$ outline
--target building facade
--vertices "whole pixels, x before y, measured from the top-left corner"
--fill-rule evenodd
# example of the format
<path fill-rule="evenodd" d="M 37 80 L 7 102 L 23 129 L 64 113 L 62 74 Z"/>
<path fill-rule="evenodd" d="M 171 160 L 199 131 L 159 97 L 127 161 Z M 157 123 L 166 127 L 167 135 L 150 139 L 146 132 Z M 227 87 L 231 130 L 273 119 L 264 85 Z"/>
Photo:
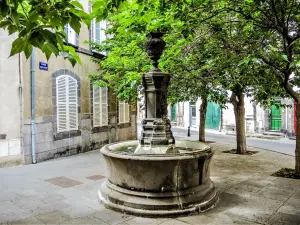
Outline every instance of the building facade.
<path fill-rule="evenodd" d="M 264 108 L 259 105 L 254 104 L 252 99 L 245 97 L 245 125 L 246 133 L 250 134 L 252 133 L 275 132 L 280 132 L 287 136 L 293 136 L 296 134 L 295 115 L 295 110 L 294 101 L 291 99 L 274 99 L 273 103 L 270 108 Z M 201 99 L 195 102 L 181 102 L 169 107 L 168 111 L 172 126 L 185 127 L 187 130 L 188 126 L 199 129 L 200 119 L 200 111 Z M 235 132 L 235 118 L 233 105 L 228 103 L 223 109 L 217 104 L 209 101 L 207 109 L 206 122 L 205 124 L 207 129 L 215 130 L 225 132 Z M 138 120 L 142 119 L 143 114 L 142 110 L 138 110 Z M 286 105 L 286 107 L 280 107 L 280 105 Z"/>
<path fill-rule="evenodd" d="M 123 102 L 119 102 L 110 89 L 103 87 L 94 87 L 87 74 L 96 72 L 99 66 L 92 61 L 90 57 L 103 57 L 102 53 L 93 52 L 85 41 L 89 39 L 100 43 L 105 37 L 104 31 L 100 27 L 105 23 L 93 21 L 90 31 L 85 25 L 81 29 L 79 36 L 67 25 L 66 30 L 69 44 L 74 46 L 82 62 L 82 66 L 77 63 L 74 67 L 62 57 L 51 57 L 48 61 L 39 49 L 33 49 L 33 53 L 30 59 L 26 60 L 22 54 L 8 58 L 12 42 L 15 37 L 7 35 L 6 31 L 0 30 L 1 49 L 0 56 L 0 100 L 2 104 L 0 108 L 0 157 L 16 155 L 21 157 L 24 163 L 40 162 L 49 159 L 76 154 L 99 148 L 108 143 L 136 138 L 136 107 Z M 81 1 L 87 11 L 88 11 L 88 1 Z"/>

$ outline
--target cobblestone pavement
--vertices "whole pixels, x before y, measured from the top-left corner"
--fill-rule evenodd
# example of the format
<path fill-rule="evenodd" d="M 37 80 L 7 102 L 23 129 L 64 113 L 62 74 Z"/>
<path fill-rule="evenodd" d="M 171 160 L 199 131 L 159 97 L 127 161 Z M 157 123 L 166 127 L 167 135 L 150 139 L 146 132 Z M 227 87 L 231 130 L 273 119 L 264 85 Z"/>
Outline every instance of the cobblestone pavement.
<path fill-rule="evenodd" d="M 244 156 L 222 153 L 223 150 L 233 149 L 233 144 L 216 143 L 211 145 L 217 150 L 211 165 L 211 178 L 216 184 L 220 198 L 219 204 L 213 210 L 197 215 L 174 218 L 154 219 L 136 217 L 122 214 L 106 209 L 97 200 L 97 191 L 106 174 L 104 163 L 99 151 L 95 151 L 70 157 L 44 162 L 39 164 L 5 168 L 0 169 L 0 224 L 122 224 L 126 225 L 137 224 L 185 225 L 190 224 L 273 224 L 300 225 L 300 181 L 269 176 L 274 172 L 283 167 L 294 167 L 294 157 L 273 152 L 261 150 L 256 154 L 249 156 Z"/>

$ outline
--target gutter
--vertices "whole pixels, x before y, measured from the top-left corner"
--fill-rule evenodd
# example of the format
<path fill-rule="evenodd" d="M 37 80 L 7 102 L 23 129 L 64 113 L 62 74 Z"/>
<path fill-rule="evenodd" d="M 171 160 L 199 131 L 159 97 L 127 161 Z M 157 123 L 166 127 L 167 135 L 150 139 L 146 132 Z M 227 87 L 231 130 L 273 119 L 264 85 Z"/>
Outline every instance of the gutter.
<path fill-rule="evenodd" d="M 30 76 L 31 82 L 30 86 L 31 94 L 31 145 L 32 163 L 35 164 L 36 164 L 36 159 L 35 138 L 35 110 L 34 106 L 35 100 L 34 96 L 35 92 L 34 85 L 35 82 L 34 77 L 35 73 L 34 68 L 34 48 L 32 48 L 32 51 L 30 63 Z"/>

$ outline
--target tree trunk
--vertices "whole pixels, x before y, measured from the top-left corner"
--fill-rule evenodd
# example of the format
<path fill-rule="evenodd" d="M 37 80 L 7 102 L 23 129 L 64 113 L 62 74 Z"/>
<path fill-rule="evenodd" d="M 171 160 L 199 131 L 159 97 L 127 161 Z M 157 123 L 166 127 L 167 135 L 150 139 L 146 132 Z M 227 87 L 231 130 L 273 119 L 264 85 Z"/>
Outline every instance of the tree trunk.
<path fill-rule="evenodd" d="M 295 152 L 295 175 L 298 177 L 300 177 L 300 102 L 298 102 L 296 106 L 297 107 L 296 110 L 297 126 L 296 145 Z"/>
<path fill-rule="evenodd" d="M 202 102 L 200 108 L 200 118 L 199 135 L 199 141 L 201 142 L 205 142 L 205 129 L 206 115 L 208 102 L 207 97 L 206 98 L 202 98 Z"/>
<path fill-rule="evenodd" d="M 236 136 L 237 150 L 237 154 L 245 154 L 247 150 L 246 144 L 245 125 L 245 116 L 244 99 L 244 95 L 240 93 L 237 95 L 233 94 L 237 99 L 233 97 L 234 100 L 232 101 L 234 108 L 235 117 L 236 125 Z"/>

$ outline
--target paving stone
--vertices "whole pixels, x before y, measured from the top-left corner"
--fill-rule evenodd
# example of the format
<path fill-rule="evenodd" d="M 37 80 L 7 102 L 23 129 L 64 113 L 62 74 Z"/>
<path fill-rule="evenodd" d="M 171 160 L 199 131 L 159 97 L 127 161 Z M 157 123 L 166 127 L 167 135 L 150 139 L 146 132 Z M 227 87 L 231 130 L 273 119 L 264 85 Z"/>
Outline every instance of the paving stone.
<path fill-rule="evenodd" d="M 186 225 L 190 223 L 188 223 L 180 220 L 174 219 L 169 219 L 161 223 L 159 224 L 161 225 Z"/>
<path fill-rule="evenodd" d="M 15 200 L 13 201 L 2 201 L 0 204 L 0 212 L 1 214 L 5 214 L 16 213 L 22 210 L 19 206 L 19 205 L 14 202 Z"/>
<path fill-rule="evenodd" d="M 3 213 L 1 210 L 0 212 L 0 224 L 8 224 L 8 223 L 13 221 L 18 220 L 20 219 L 17 214 L 17 212 L 13 213 Z"/>
<path fill-rule="evenodd" d="M 66 221 L 71 220 L 71 217 L 67 214 L 61 211 L 57 210 L 58 211 L 53 211 L 41 214 L 35 216 L 38 220 L 45 224 L 60 224 Z"/>
<path fill-rule="evenodd" d="M 300 222 L 300 214 L 296 215 L 283 213 L 279 212 L 277 212 L 271 216 L 266 222 L 266 224 L 270 224 L 271 225 L 276 224 L 293 225 L 298 225 Z"/>
<path fill-rule="evenodd" d="M 87 206 L 83 205 L 70 205 L 70 206 L 63 209 L 61 209 L 61 211 L 69 215 L 73 218 L 83 217 L 88 216 L 96 211 L 93 209 Z"/>
<path fill-rule="evenodd" d="M 97 181 L 95 180 L 100 180 L 106 177 L 102 176 L 103 175 L 94 175 L 92 176 L 86 177 L 87 179 Z"/>
<path fill-rule="evenodd" d="M 256 187 L 251 185 L 247 185 L 242 183 L 242 184 L 237 185 L 233 187 L 228 190 L 225 191 L 226 193 L 239 195 L 240 196 L 247 196 L 252 195 L 262 189 L 260 188 L 262 187 Z"/>
<path fill-rule="evenodd" d="M 14 192 L 6 191 L 5 192 L 3 188 L 1 188 L 0 200 L 0 204 L 2 204 L 1 202 L 5 201 L 9 201 L 17 199 L 21 198 L 20 197 L 20 196 Z"/>
<path fill-rule="evenodd" d="M 27 209 L 27 210 L 31 209 L 35 209 L 40 206 L 44 206 L 45 204 L 45 202 L 44 202 L 39 199 L 31 197 L 23 197 L 17 200 L 14 200 L 14 203 L 18 206 L 23 209 Z"/>
<path fill-rule="evenodd" d="M 57 177 L 45 180 L 46 181 L 53 184 L 63 188 L 75 187 L 74 186 L 82 184 L 81 182 L 74 180 L 70 179 L 66 177 L 60 176 L 62 177 Z"/>
<path fill-rule="evenodd" d="M 293 190 L 285 189 L 280 189 L 276 187 L 270 186 L 266 186 L 266 187 L 262 189 L 258 192 L 253 195 L 255 195 L 260 196 L 271 199 L 282 201 L 286 201 L 294 192 Z"/>
<path fill-rule="evenodd" d="M 108 224 L 113 225 L 119 224 L 123 222 L 125 222 L 133 218 L 132 216 L 120 213 L 104 208 L 100 210 L 99 210 L 92 214 L 90 215 Z"/>
<path fill-rule="evenodd" d="M 34 224 L 45 224 L 43 223 L 36 218 L 34 217 L 28 217 L 30 218 L 22 219 L 10 222 L 7 224 L 11 225 L 24 224 L 29 224 L 27 225 Z"/>
<path fill-rule="evenodd" d="M 156 225 L 160 224 L 168 219 L 160 218 L 147 218 L 139 217 L 135 217 L 131 219 L 127 221 L 126 220 L 126 224 L 131 225 L 138 225 L 142 224 L 149 225 Z"/>
<path fill-rule="evenodd" d="M 84 217 L 78 218 L 66 221 L 60 224 L 81 224 L 81 225 L 85 224 L 89 224 L 89 225 L 93 224 L 98 225 L 96 224 L 103 225 L 107 225 L 107 223 L 105 223 L 102 221 L 94 217 L 90 216 L 86 216 Z"/>
<path fill-rule="evenodd" d="M 225 192 L 223 194 L 222 192 L 219 196 L 220 200 L 221 201 L 236 203 L 236 204 L 243 203 L 246 199 L 243 197 L 245 196 L 242 196 L 230 193 Z"/>
<path fill-rule="evenodd" d="M 250 196 L 252 197 L 244 197 L 244 201 L 233 206 L 224 212 L 225 215 L 243 220 L 249 221 L 257 223 L 264 223 L 272 214 L 276 212 L 278 208 L 282 205 L 282 202 L 265 198 L 254 196 Z"/>
<path fill-rule="evenodd" d="M 290 197 L 293 198 L 299 199 L 300 202 L 300 188 Z"/>
<path fill-rule="evenodd" d="M 216 217 L 210 217 L 205 215 L 205 213 L 203 214 L 193 216 L 183 217 L 176 218 L 189 224 L 196 225 L 200 225 L 198 224 L 205 225 L 214 225 L 214 224 L 218 225 L 222 225 L 241 224 L 250 224 L 252 225 L 257 224 L 249 221 L 238 219 L 234 217 L 230 217 L 226 215 L 221 214 Z"/>
<path fill-rule="evenodd" d="M 289 199 L 287 199 L 289 200 L 285 202 L 284 205 L 289 206 L 290 206 L 300 209 L 300 203 L 299 199 L 295 198 L 293 198 L 293 196 Z"/>
<path fill-rule="evenodd" d="M 269 186 L 273 186 L 280 189 L 287 190 L 295 191 L 299 189 L 300 187 L 300 180 L 285 178 L 283 178 L 279 177 L 279 178 L 273 181 Z"/>
<path fill-rule="evenodd" d="M 278 210 L 278 212 L 289 214 L 298 215 L 300 215 L 300 209 L 298 206 L 297 208 L 292 206 L 286 205 L 281 206 Z"/>

